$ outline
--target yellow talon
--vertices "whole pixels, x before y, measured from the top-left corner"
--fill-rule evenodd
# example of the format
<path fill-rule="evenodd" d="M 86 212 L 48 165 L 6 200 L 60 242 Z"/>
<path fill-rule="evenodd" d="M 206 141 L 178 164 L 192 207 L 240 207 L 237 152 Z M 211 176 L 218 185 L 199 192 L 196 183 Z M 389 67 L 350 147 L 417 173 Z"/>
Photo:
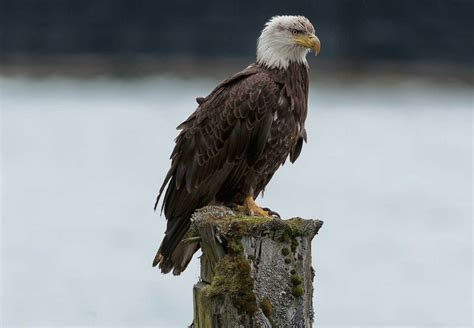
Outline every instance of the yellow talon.
<path fill-rule="evenodd" d="M 241 205 L 237 206 L 237 210 L 251 216 L 256 216 L 260 217 L 271 218 L 271 215 L 266 211 L 257 205 L 254 200 L 252 196 L 247 196 L 244 200 L 243 205 Z"/>

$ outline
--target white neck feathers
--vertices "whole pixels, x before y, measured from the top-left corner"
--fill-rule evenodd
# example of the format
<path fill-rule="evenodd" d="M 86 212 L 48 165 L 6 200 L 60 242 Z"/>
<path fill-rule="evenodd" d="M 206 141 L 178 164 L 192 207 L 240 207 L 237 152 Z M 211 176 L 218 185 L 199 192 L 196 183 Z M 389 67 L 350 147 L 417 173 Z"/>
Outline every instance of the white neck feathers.
<path fill-rule="evenodd" d="M 286 69 L 292 62 L 307 65 L 306 55 L 308 51 L 307 49 L 296 45 L 291 45 L 284 39 L 276 33 L 272 33 L 267 26 L 263 31 L 257 42 L 257 63 L 268 68 Z"/>

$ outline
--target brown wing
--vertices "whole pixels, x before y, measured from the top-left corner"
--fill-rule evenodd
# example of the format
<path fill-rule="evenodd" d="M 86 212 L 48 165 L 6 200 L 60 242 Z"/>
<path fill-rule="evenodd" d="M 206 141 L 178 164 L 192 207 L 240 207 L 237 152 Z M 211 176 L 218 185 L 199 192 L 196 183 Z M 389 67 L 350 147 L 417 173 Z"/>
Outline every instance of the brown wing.
<path fill-rule="evenodd" d="M 306 129 L 303 128 L 301 134 L 298 139 L 295 145 L 291 151 L 290 152 L 290 159 L 291 163 L 294 163 L 296 161 L 300 154 L 302 149 L 303 143 L 303 142 L 307 142 L 307 136 Z"/>
<path fill-rule="evenodd" d="M 181 131 L 176 140 L 176 145 L 171 156 L 172 164 L 158 195 L 155 208 L 166 186 L 162 208 L 168 221 L 166 233 L 153 265 L 159 264 L 163 272 L 168 272 L 174 268 L 173 274 L 179 274 L 187 265 L 192 255 L 197 249 L 196 245 L 187 247 L 180 243 L 190 226 L 190 217 L 195 210 L 208 204 L 212 200 L 234 166 L 240 165 L 242 161 L 251 161 L 261 154 L 268 137 L 281 86 L 273 81 L 270 76 L 263 71 L 257 71 L 247 75 L 242 74 L 233 79 L 226 81 L 217 88 L 206 99 L 200 99 L 200 106 L 189 118 L 178 127 Z"/>

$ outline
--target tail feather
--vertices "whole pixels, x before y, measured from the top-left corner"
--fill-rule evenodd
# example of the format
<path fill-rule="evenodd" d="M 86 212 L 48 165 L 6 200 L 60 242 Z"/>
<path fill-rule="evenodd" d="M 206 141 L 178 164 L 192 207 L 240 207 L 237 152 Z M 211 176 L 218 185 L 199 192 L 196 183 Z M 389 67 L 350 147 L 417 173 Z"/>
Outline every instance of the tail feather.
<path fill-rule="evenodd" d="M 153 267 L 158 266 L 162 273 L 166 274 L 173 270 L 173 275 L 179 275 L 185 270 L 192 258 L 194 254 L 200 247 L 198 242 L 194 242 L 192 243 L 180 243 L 170 257 L 165 257 L 159 250 L 157 253 L 153 262 Z"/>
<path fill-rule="evenodd" d="M 191 259 L 193 254 L 199 249 L 199 243 L 194 243 L 190 244 L 181 242 L 190 228 L 190 214 L 177 217 L 174 217 L 167 222 L 167 229 L 163 240 L 153 262 L 153 267 L 157 266 L 161 269 L 162 273 L 167 273 L 174 269 L 174 274 L 176 275 L 180 273 L 184 270 Z"/>
<path fill-rule="evenodd" d="M 178 275 L 185 270 L 193 255 L 200 247 L 199 242 L 185 243 L 182 240 L 188 230 L 188 228 L 182 233 L 180 229 L 175 233 L 177 236 L 167 234 L 160 247 L 153 261 L 153 267 L 158 266 L 163 274 L 169 273 L 172 269 L 174 275 Z M 175 240 L 179 240 L 176 244 Z M 183 236 L 179 235 L 183 234 Z"/>

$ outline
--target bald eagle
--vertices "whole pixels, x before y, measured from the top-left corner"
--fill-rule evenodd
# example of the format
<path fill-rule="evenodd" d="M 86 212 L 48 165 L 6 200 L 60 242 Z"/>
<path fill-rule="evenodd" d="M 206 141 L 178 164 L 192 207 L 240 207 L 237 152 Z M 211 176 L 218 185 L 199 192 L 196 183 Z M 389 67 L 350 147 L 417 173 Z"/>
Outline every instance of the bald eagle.
<path fill-rule="evenodd" d="M 189 228 L 191 216 L 196 209 L 212 204 L 235 205 L 250 215 L 267 217 L 275 213 L 257 206 L 254 200 L 264 189 L 278 168 L 289 158 L 292 163 L 296 161 L 306 140 L 305 120 L 307 115 L 308 85 L 308 64 L 305 55 L 312 49 L 317 55 L 320 50 L 320 42 L 310 21 L 302 16 L 274 16 L 266 23 L 257 42 L 257 59 L 255 63 L 220 83 L 207 97 L 197 98 L 198 108 L 177 128 L 180 132 L 170 158 L 171 165 L 157 196 L 155 210 L 164 191 L 162 208 L 168 221 L 164 238 L 153 262 L 153 266 L 158 265 L 164 274 L 173 270 L 173 275 L 179 275 L 186 267 L 200 245 L 181 242 Z"/>

